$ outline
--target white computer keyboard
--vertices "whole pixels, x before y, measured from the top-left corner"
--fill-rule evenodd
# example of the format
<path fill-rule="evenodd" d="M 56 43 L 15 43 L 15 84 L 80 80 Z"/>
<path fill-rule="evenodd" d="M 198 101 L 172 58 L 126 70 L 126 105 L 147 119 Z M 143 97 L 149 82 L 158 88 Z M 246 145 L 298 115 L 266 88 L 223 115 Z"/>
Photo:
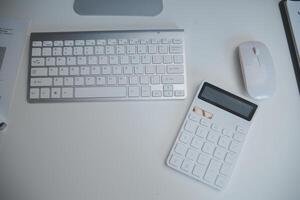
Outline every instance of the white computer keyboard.
<path fill-rule="evenodd" d="M 204 82 L 200 87 L 190 107 L 171 150 L 166 161 L 168 166 L 197 180 L 207 184 L 217 189 L 222 189 L 226 186 L 244 142 L 252 121 L 252 118 L 257 108 L 257 105 L 234 95 L 211 84 Z"/>
<path fill-rule="evenodd" d="M 184 30 L 144 30 L 142 31 L 109 31 L 85 32 L 31 33 L 30 47 L 27 100 L 32 103 L 41 102 L 88 101 L 117 100 L 145 100 L 168 99 L 184 99 L 186 96 L 186 73 L 184 41 Z"/>

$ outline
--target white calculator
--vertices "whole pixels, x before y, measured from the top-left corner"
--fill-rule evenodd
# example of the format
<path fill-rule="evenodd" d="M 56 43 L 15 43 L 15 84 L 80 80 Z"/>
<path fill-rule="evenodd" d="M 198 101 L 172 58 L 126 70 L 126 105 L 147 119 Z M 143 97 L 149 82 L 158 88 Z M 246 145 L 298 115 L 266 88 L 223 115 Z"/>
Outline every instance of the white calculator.
<path fill-rule="evenodd" d="M 186 175 L 215 188 L 220 190 L 224 189 L 228 182 L 246 137 L 248 131 L 252 122 L 253 117 L 257 108 L 257 105 L 207 82 L 203 82 L 200 87 L 189 109 L 175 141 L 166 161 L 168 166 Z"/>

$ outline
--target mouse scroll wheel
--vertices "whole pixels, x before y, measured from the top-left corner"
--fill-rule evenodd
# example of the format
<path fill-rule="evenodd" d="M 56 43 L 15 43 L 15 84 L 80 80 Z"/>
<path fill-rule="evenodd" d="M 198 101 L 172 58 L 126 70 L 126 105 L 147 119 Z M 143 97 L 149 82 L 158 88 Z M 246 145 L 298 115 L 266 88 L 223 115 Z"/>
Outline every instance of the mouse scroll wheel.
<path fill-rule="evenodd" d="M 253 47 L 252 50 L 255 55 L 259 55 L 259 50 L 255 47 Z"/>

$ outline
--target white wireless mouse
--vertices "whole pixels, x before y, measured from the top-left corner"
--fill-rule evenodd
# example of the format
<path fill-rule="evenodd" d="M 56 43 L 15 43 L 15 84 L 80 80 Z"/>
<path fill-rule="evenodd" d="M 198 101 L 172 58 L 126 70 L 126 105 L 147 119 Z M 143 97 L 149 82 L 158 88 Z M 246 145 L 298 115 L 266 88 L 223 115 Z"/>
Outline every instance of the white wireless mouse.
<path fill-rule="evenodd" d="M 276 85 L 275 76 L 275 72 L 273 64 L 272 58 L 268 49 L 263 43 L 255 41 L 248 41 L 250 42 L 245 42 L 239 45 L 238 49 L 241 66 L 244 82 L 247 91 L 249 95 L 253 98 L 258 100 L 268 98 L 272 96 L 275 90 Z"/>

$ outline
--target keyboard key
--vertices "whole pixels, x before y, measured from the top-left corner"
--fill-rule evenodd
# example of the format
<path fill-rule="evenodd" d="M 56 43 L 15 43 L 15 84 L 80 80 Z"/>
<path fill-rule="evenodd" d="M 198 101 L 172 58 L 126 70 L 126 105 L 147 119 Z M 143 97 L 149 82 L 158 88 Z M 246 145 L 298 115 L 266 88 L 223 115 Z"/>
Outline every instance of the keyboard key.
<path fill-rule="evenodd" d="M 164 91 L 163 94 L 164 97 L 172 97 L 173 95 L 173 91 Z"/>
<path fill-rule="evenodd" d="M 64 43 L 65 46 L 74 46 L 74 40 L 65 40 Z"/>
<path fill-rule="evenodd" d="M 32 56 L 41 56 L 41 48 L 32 48 Z"/>
<path fill-rule="evenodd" d="M 182 54 L 183 53 L 183 49 L 182 45 L 170 45 L 170 49 L 169 50 L 171 54 Z"/>
<path fill-rule="evenodd" d="M 177 144 L 175 148 L 175 152 L 183 156 L 185 156 L 185 155 L 187 151 L 187 147 L 182 144 L 178 143 L 180 144 Z"/>
<path fill-rule="evenodd" d="M 70 67 L 70 75 L 73 75 L 71 76 L 75 75 L 79 75 L 79 67 Z"/>
<path fill-rule="evenodd" d="M 31 68 L 31 76 L 47 76 L 48 73 L 46 72 L 48 71 L 47 68 Z"/>
<path fill-rule="evenodd" d="M 85 41 L 83 40 L 75 40 L 75 45 L 78 46 L 84 46 L 85 45 Z"/>
<path fill-rule="evenodd" d="M 75 88 L 75 97 L 78 98 L 89 98 L 114 97 L 126 97 L 126 87 L 78 87 L 80 88 Z"/>
<path fill-rule="evenodd" d="M 33 47 L 41 47 L 42 46 L 42 42 L 40 41 L 33 41 L 32 44 Z"/>
<path fill-rule="evenodd" d="M 76 55 L 83 55 L 83 47 L 74 47 L 74 51 L 73 54 Z"/>
<path fill-rule="evenodd" d="M 182 168 L 185 172 L 189 173 L 193 170 L 194 164 L 194 163 L 188 160 L 184 160 L 184 162 L 182 163 L 181 170 Z"/>
<path fill-rule="evenodd" d="M 107 84 L 110 85 L 116 85 L 117 83 L 117 78 L 113 76 L 109 76 L 108 78 L 107 76 Z"/>
<path fill-rule="evenodd" d="M 53 57 L 46 57 L 46 66 L 55 66 L 55 58 Z"/>
<path fill-rule="evenodd" d="M 51 86 L 52 84 L 52 78 L 31 78 L 30 81 L 30 86 L 34 87 L 43 86 Z"/>
<path fill-rule="evenodd" d="M 56 65 L 61 66 L 67 65 L 66 64 L 66 58 L 64 57 L 56 57 Z"/>
<path fill-rule="evenodd" d="M 183 159 L 178 156 L 174 155 L 172 155 L 170 160 L 169 163 L 173 166 L 178 168 L 182 165 Z"/>
<path fill-rule="evenodd" d="M 53 50 L 52 54 L 53 52 L 53 56 L 62 56 L 62 48 L 60 47 L 54 47 Z"/>
<path fill-rule="evenodd" d="M 99 75 L 100 73 L 100 67 L 98 66 L 92 66 L 91 69 L 91 74 L 94 75 Z"/>
<path fill-rule="evenodd" d="M 96 84 L 96 80 L 95 77 L 85 77 L 85 84 L 88 86 L 95 85 Z"/>
<path fill-rule="evenodd" d="M 185 94 L 184 90 L 175 90 L 174 92 L 174 96 L 181 97 L 185 95 Z"/>
<path fill-rule="evenodd" d="M 106 78 L 104 77 L 96 77 L 96 84 L 99 85 L 105 85 L 106 83 Z"/>
<path fill-rule="evenodd" d="M 67 55 L 65 56 L 69 55 L 73 55 L 73 48 L 71 47 L 63 47 L 63 55 Z"/>
<path fill-rule="evenodd" d="M 30 88 L 30 92 L 29 97 L 31 99 L 38 99 L 39 97 L 39 88 Z"/>
<path fill-rule="evenodd" d="M 50 88 L 41 88 L 40 92 L 40 96 L 42 99 L 46 99 L 50 98 Z"/>
<path fill-rule="evenodd" d="M 137 86 L 132 86 L 128 88 L 129 97 L 136 97 L 140 96 L 140 88 Z"/>
<path fill-rule="evenodd" d="M 162 95 L 162 91 L 157 90 L 153 90 L 155 91 L 152 91 L 152 96 L 155 97 L 161 97 Z"/>
<path fill-rule="evenodd" d="M 165 65 L 157 65 L 157 74 L 164 74 L 165 72 Z"/>
<path fill-rule="evenodd" d="M 73 98 L 73 88 L 62 88 L 62 98 Z"/>
<path fill-rule="evenodd" d="M 53 45 L 53 42 L 51 41 L 43 41 L 43 46 L 45 46 L 49 47 Z"/>
<path fill-rule="evenodd" d="M 61 93 L 61 89 L 59 88 L 51 88 L 51 98 L 60 98 Z"/>
<path fill-rule="evenodd" d="M 32 58 L 31 61 L 31 66 L 44 66 L 45 64 L 45 58 L 39 57 L 35 57 L 37 58 Z"/>
<path fill-rule="evenodd" d="M 53 85 L 56 86 L 62 86 L 63 84 L 63 78 L 55 77 L 53 80 Z"/>
<path fill-rule="evenodd" d="M 67 67 L 60 67 L 59 70 L 59 75 L 62 76 L 68 76 L 69 74 L 69 68 Z"/>
<path fill-rule="evenodd" d="M 123 76 L 119 76 L 118 79 L 118 84 L 123 85 L 124 85 L 128 84 L 128 80 L 127 77 Z M 142 88 L 143 88 L 143 87 L 142 86 Z"/>
<path fill-rule="evenodd" d="M 150 97 L 151 95 L 151 87 L 149 86 L 142 86 L 141 89 L 141 96 L 144 97 Z"/>
<path fill-rule="evenodd" d="M 183 64 L 184 63 L 183 58 L 183 56 L 181 55 L 175 55 L 173 56 L 174 60 L 174 63 L 177 64 Z"/>
<path fill-rule="evenodd" d="M 166 64 L 172 64 L 173 63 L 173 59 L 172 55 L 164 55 L 163 58 L 163 63 Z M 178 64 L 183 64 L 181 63 L 175 63 Z"/>
<path fill-rule="evenodd" d="M 152 84 L 157 85 L 155 84 L 160 84 L 160 76 L 158 75 L 154 75 L 153 77 L 152 75 L 150 79 Z"/>
<path fill-rule="evenodd" d="M 155 68 L 157 67 L 154 65 L 146 65 L 146 74 L 153 74 L 156 72 Z"/>
<path fill-rule="evenodd" d="M 73 77 L 64 77 L 64 85 L 67 86 L 72 86 L 74 83 Z"/>
<path fill-rule="evenodd" d="M 182 74 L 184 71 L 184 66 L 182 65 L 168 65 L 167 68 L 167 73 L 172 74 Z"/>

